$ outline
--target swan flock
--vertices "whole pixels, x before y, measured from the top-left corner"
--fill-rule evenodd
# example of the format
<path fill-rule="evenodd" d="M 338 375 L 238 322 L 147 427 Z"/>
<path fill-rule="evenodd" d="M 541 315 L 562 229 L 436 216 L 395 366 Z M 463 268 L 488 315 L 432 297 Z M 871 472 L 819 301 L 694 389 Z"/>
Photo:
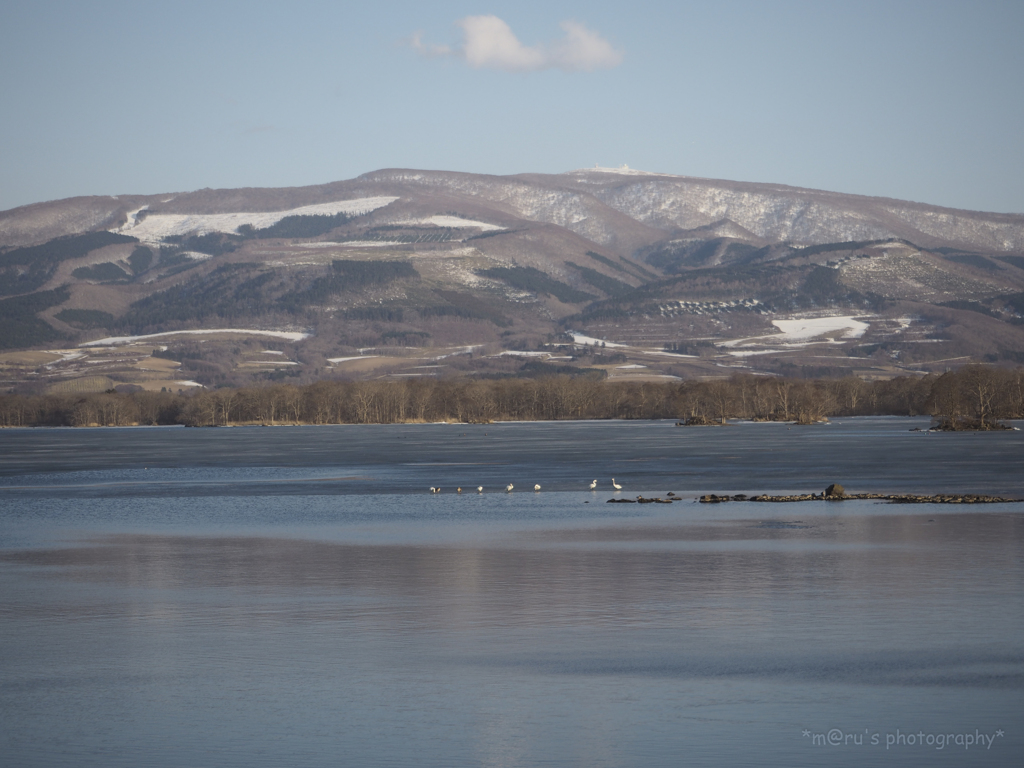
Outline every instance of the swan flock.
<path fill-rule="evenodd" d="M 612 477 L 611 484 L 615 491 L 622 490 L 623 486 Z M 432 494 L 438 494 L 442 492 L 440 487 L 430 486 L 428 490 Z M 590 490 L 596 490 L 598 483 L 597 479 L 593 479 L 588 485 Z M 505 488 L 505 492 L 510 493 L 514 490 L 514 485 L 509 482 Z M 537 492 L 541 491 L 541 484 L 533 484 L 533 490 Z M 485 488 L 481 485 L 476 487 L 477 493 L 482 494 Z M 461 486 L 456 489 L 458 494 L 462 493 Z"/>

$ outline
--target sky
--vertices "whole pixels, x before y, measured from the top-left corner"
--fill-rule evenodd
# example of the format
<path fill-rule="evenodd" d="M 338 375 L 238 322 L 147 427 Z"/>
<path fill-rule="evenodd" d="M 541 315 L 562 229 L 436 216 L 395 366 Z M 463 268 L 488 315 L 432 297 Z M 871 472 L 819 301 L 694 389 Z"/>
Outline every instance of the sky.
<path fill-rule="evenodd" d="M 872 0 L 585 2 L 377 0 L 373 2 L 92 1 L 8 0 L 0 6 L 0 210 L 68 196 L 181 192 L 203 188 L 302 186 L 347 179 L 381 168 L 416 168 L 493 174 L 556 173 L 598 165 L 710 178 L 777 183 L 987 211 L 1024 213 L 1024 1 Z"/>

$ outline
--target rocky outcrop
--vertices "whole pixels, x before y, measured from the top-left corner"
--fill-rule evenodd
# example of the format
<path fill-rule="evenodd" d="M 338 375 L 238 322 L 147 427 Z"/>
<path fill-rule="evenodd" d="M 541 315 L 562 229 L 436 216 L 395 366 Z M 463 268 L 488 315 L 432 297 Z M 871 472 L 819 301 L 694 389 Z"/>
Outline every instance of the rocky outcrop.
<path fill-rule="evenodd" d="M 845 490 L 842 485 L 836 484 L 830 484 L 826 489 L 824 493 L 825 497 L 829 499 L 842 499 L 845 494 Z"/>
<path fill-rule="evenodd" d="M 640 504 L 654 503 L 669 504 L 678 499 L 676 498 L 668 498 L 664 499 L 659 497 L 653 497 L 649 498 L 638 495 L 635 499 L 617 498 L 608 499 L 606 503 L 642 503 Z"/>
<path fill-rule="evenodd" d="M 1002 503 L 1022 503 L 1024 499 L 975 494 L 936 494 L 932 495 L 867 493 L 853 494 L 842 493 L 842 487 L 832 485 L 829 489 L 838 488 L 841 493 L 829 495 L 828 489 L 823 494 L 813 493 L 790 495 L 774 495 L 762 494 L 749 497 L 740 493 L 734 496 L 710 494 L 704 495 L 699 498 L 700 503 L 719 503 L 733 501 L 744 501 L 782 503 L 810 501 L 876 500 L 902 504 L 979 504 Z"/>

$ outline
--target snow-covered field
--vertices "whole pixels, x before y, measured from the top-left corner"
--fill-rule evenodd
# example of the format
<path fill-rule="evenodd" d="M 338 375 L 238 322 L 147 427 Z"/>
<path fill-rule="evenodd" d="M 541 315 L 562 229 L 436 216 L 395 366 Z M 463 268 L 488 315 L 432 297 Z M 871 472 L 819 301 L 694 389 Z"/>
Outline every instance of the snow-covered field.
<path fill-rule="evenodd" d="M 43 366 L 48 369 L 52 368 L 57 362 L 67 362 L 85 357 L 85 353 L 75 350 L 46 350 L 50 353 L 60 355 L 61 359 L 52 363 Z"/>
<path fill-rule="evenodd" d="M 676 358 L 687 358 L 694 359 L 699 358 L 699 355 L 693 355 L 674 352 L 670 352 L 662 350 L 644 350 L 644 354 L 662 356 Z"/>
<path fill-rule="evenodd" d="M 772 348 L 752 349 L 729 349 L 728 352 L 732 356 L 741 358 L 762 355 L 774 354 L 782 350 L 777 347 Z M 804 345 L 795 345 L 799 347 Z"/>
<path fill-rule="evenodd" d="M 717 345 L 736 357 L 745 357 L 775 353 L 788 348 L 803 347 L 813 343 L 842 343 L 836 339 L 853 339 L 862 337 L 869 328 L 869 323 L 851 316 L 779 319 L 771 322 L 782 332 L 774 334 L 730 340 Z M 630 345 L 598 339 L 570 331 L 575 344 L 603 345 L 607 348 L 631 349 Z M 631 348 L 644 354 L 676 358 L 694 358 L 698 356 L 660 350 Z"/>
<path fill-rule="evenodd" d="M 379 357 L 379 355 L 360 355 L 356 356 L 331 358 L 326 359 L 332 364 L 336 364 L 353 360 L 369 359 L 372 358 Z"/>
<path fill-rule="evenodd" d="M 485 345 L 468 345 L 459 347 L 451 348 L 446 353 L 429 357 L 430 360 L 440 360 L 452 357 L 474 353 L 476 350 L 480 349 Z"/>
<path fill-rule="evenodd" d="M 593 346 L 601 346 L 602 344 L 607 348 L 626 348 L 628 345 L 611 342 L 591 337 L 578 333 L 569 331 L 574 341 L 577 344 L 587 344 Z"/>
<path fill-rule="evenodd" d="M 227 333 L 268 336 L 293 341 L 299 341 L 309 337 L 311 333 L 240 329 L 206 329 L 204 330 L 193 330 L 177 331 L 135 336 L 110 337 L 80 344 L 79 347 L 100 347 L 124 345 L 139 341 L 184 334 L 193 335 L 207 335 L 221 333 Z"/>
<path fill-rule="evenodd" d="M 845 339 L 860 338 L 869 329 L 869 324 L 850 316 L 800 318 L 784 320 L 772 320 L 774 324 L 782 333 L 724 341 L 720 346 L 728 350 L 730 354 L 741 357 L 768 353 L 780 347 L 792 347 L 805 346 L 815 340 L 819 340 L 834 343 L 836 338 Z M 757 350 L 749 349 L 751 347 L 762 348 Z"/>
<path fill-rule="evenodd" d="M 404 245 L 403 241 L 353 240 L 352 241 L 315 243 L 302 243 L 298 245 L 301 247 L 328 247 L 336 249 L 341 248 L 377 248 L 400 245 Z"/>
<path fill-rule="evenodd" d="M 461 228 L 477 228 L 485 231 L 502 230 L 506 228 L 500 226 L 483 222 L 450 215 L 436 215 L 422 219 L 410 220 L 395 222 L 396 225 L 403 226 L 413 226 L 432 225 L 440 227 Z"/>
<path fill-rule="evenodd" d="M 868 330 L 869 324 L 850 316 L 826 317 L 783 320 L 773 320 L 773 324 L 781 330 L 787 341 L 800 341 L 812 339 L 824 335 L 842 331 L 841 338 L 859 338 Z"/>
<path fill-rule="evenodd" d="M 359 215 L 381 208 L 398 199 L 392 196 L 378 196 L 313 205 L 275 212 L 247 212 L 212 214 L 176 214 L 152 213 L 139 220 L 138 216 L 146 207 L 130 212 L 124 226 L 113 231 L 134 236 L 145 242 L 159 242 L 169 236 L 200 235 L 212 232 L 233 233 L 242 225 L 248 224 L 257 229 L 269 227 L 286 217 L 297 215 L 333 215 L 339 213 Z"/>

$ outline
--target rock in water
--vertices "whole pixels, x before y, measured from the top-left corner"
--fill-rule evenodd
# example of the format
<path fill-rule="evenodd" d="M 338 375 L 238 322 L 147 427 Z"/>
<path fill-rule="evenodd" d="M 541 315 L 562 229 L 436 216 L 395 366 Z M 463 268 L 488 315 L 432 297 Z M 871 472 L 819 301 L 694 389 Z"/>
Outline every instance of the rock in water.
<path fill-rule="evenodd" d="M 838 484 L 830 484 L 826 489 L 824 493 L 824 498 L 843 498 L 845 495 L 845 490 L 843 486 Z"/>

